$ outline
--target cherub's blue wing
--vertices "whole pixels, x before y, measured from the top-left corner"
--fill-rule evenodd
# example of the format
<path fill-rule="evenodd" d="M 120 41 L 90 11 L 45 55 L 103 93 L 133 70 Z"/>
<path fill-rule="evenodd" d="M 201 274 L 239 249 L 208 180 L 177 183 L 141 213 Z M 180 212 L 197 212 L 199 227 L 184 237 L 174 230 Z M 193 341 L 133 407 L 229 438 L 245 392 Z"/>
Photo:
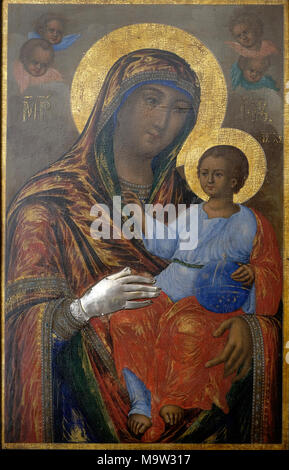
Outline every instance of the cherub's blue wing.
<path fill-rule="evenodd" d="M 53 46 L 54 50 L 62 50 L 66 49 L 72 45 L 81 35 L 79 34 L 70 34 L 72 35 L 67 35 L 63 37 L 62 41 L 60 43 Z"/>
<path fill-rule="evenodd" d="M 71 46 L 81 35 L 79 34 L 70 34 L 72 35 L 68 35 L 64 36 L 62 40 L 59 44 L 53 45 L 53 49 L 56 51 L 60 50 L 64 50 Z M 38 33 L 34 32 L 29 32 L 28 35 L 28 39 L 41 38 L 41 37 Z"/>
<path fill-rule="evenodd" d="M 41 37 L 38 33 L 34 32 L 29 32 L 28 35 L 28 39 L 30 39 L 41 38 Z"/>
<path fill-rule="evenodd" d="M 276 82 L 272 77 L 268 75 L 264 75 L 260 81 L 263 87 L 269 88 L 275 90 L 275 91 L 279 91 L 280 89 L 277 87 Z"/>
<path fill-rule="evenodd" d="M 231 76 L 232 88 L 235 89 L 240 85 L 242 78 L 242 72 L 237 63 L 236 61 L 231 68 Z"/>

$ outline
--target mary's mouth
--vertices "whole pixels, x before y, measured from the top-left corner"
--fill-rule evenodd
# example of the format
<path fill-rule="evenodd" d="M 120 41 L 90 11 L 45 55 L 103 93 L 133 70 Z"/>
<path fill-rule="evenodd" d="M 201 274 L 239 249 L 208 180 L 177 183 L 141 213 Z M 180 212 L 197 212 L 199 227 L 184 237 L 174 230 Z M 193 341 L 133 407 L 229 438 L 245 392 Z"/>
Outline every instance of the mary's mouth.
<path fill-rule="evenodd" d="M 147 134 L 151 137 L 157 139 L 159 139 L 161 136 L 161 134 L 155 131 L 148 131 Z"/>

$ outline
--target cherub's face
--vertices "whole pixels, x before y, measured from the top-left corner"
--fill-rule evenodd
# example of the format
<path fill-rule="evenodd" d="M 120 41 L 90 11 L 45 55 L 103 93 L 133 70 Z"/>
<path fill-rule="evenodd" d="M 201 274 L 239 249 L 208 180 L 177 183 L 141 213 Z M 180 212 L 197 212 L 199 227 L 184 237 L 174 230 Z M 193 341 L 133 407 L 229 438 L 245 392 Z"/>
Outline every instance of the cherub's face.
<path fill-rule="evenodd" d="M 250 48 L 255 45 L 258 39 L 258 38 L 255 32 L 247 25 L 240 23 L 242 24 L 237 24 L 233 29 L 233 35 L 240 45 L 244 46 L 242 47 Z"/>
<path fill-rule="evenodd" d="M 208 155 L 202 162 L 199 171 L 199 178 L 201 186 L 204 192 L 211 198 L 216 198 L 231 197 L 233 193 L 233 189 L 237 183 L 236 179 L 232 177 L 232 172 L 226 159 L 222 157 L 217 157 Z"/>
<path fill-rule="evenodd" d="M 266 68 L 262 62 L 262 61 L 255 59 L 251 59 L 243 71 L 243 75 L 245 79 L 249 82 L 254 83 L 258 82 L 261 79 L 265 72 Z"/>
<path fill-rule="evenodd" d="M 54 45 L 58 44 L 62 41 L 63 35 L 63 26 L 61 22 L 61 21 L 55 19 L 48 22 L 41 35 L 41 36 L 51 44 Z"/>
<path fill-rule="evenodd" d="M 45 50 L 40 47 L 36 47 L 33 52 L 31 57 L 30 58 L 25 60 L 24 62 L 24 66 L 27 72 L 31 75 L 35 77 L 39 77 L 45 74 L 51 62 L 52 58 L 51 53 L 49 50 Z"/>

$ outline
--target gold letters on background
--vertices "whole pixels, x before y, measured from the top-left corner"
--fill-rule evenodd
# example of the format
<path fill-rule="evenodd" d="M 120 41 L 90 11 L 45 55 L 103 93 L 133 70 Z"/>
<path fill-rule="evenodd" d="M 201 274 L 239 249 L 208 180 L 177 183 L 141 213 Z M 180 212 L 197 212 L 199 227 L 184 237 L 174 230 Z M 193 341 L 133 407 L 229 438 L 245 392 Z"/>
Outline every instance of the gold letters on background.
<path fill-rule="evenodd" d="M 22 121 L 34 120 L 34 121 L 38 120 L 42 121 L 45 120 L 46 115 L 47 111 L 51 109 L 51 104 L 49 100 L 50 96 L 39 96 L 35 97 L 31 96 L 24 96 L 23 100 L 23 104 Z"/>

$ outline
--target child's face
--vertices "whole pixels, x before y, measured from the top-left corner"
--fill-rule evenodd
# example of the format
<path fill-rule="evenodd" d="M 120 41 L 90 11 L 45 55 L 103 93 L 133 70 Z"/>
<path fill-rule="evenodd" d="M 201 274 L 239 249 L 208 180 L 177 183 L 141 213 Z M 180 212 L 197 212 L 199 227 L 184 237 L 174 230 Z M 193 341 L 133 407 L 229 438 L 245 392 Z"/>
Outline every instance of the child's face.
<path fill-rule="evenodd" d="M 45 74 L 51 62 L 52 56 L 51 58 L 51 53 L 49 50 L 45 50 L 40 47 L 36 47 L 33 52 L 31 57 L 30 58 L 25 60 L 24 65 L 25 68 L 28 73 L 33 76 L 38 77 L 39 77 Z"/>
<path fill-rule="evenodd" d="M 236 179 L 232 177 L 232 174 L 227 161 L 221 157 L 208 156 L 202 161 L 199 173 L 199 177 L 201 186 L 204 192 L 211 198 L 216 198 L 232 196 L 233 194 L 233 189 L 237 183 Z"/>
<path fill-rule="evenodd" d="M 238 42 L 238 43 L 244 47 L 249 48 L 255 45 L 258 39 L 256 33 L 246 25 L 244 24 L 237 24 L 233 29 L 233 35 Z"/>
<path fill-rule="evenodd" d="M 63 27 L 62 23 L 58 20 L 55 19 L 48 22 L 45 27 L 42 34 L 43 39 L 47 40 L 49 43 L 54 45 L 59 43 L 62 41 L 63 35 Z"/>
<path fill-rule="evenodd" d="M 249 61 L 247 65 L 243 71 L 243 75 L 245 79 L 249 82 L 254 83 L 258 82 L 262 77 L 263 76 L 266 69 L 266 68 L 262 62 L 262 61 L 256 59 L 256 60 L 253 59 Z"/>

